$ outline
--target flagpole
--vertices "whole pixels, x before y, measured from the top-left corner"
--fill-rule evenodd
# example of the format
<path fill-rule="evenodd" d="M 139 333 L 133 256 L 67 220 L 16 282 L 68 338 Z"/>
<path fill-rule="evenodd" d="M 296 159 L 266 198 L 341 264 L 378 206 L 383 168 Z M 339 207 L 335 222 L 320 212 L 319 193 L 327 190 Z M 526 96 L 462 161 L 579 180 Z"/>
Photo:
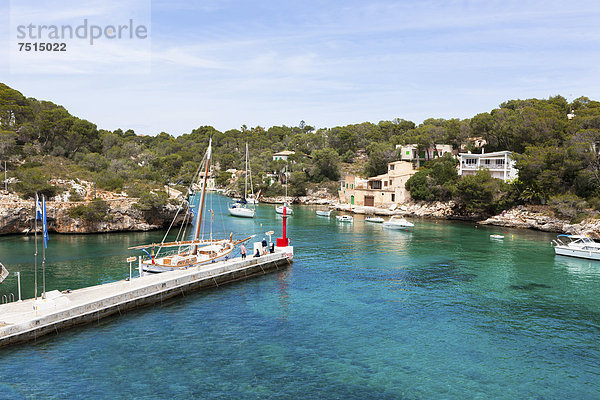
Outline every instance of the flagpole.
<path fill-rule="evenodd" d="M 46 237 L 46 223 L 45 219 L 46 215 L 45 201 L 45 197 L 46 196 L 42 195 L 43 209 L 42 219 L 43 229 L 43 239 L 42 256 L 42 260 L 43 282 L 43 289 L 42 298 L 44 299 L 46 298 L 45 283 L 45 259 Z"/>
<path fill-rule="evenodd" d="M 36 192 L 35 205 L 35 230 L 34 228 L 35 236 L 35 253 L 34 258 L 35 262 L 34 271 L 34 297 L 36 301 L 37 299 L 37 262 L 38 250 L 37 229 L 37 220 L 38 200 L 38 196 Z"/>

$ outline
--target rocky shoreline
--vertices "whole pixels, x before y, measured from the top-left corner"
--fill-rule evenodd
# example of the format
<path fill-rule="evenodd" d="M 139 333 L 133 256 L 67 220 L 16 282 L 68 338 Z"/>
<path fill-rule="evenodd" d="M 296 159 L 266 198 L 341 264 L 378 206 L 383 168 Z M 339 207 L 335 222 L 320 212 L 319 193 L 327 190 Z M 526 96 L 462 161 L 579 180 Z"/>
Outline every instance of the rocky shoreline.
<path fill-rule="evenodd" d="M 69 234 L 98 233 L 126 231 L 146 231 L 160 229 L 169 224 L 176 214 L 177 206 L 167 205 L 159 214 L 152 214 L 151 223 L 143 212 L 134 207 L 138 199 L 126 198 L 104 200 L 109 206 L 107 213 L 108 219 L 96 222 L 89 222 L 71 216 L 71 210 L 81 204 L 86 205 L 90 202 L 46 201 L 48 227 L 48 231 Z M 19 234 L 33 232 L 35 224 L 34 215 L 34 200 L 21 200 L 18 196 L 11 194 L 2 194 L 0 198 L 0 234 Z M 38 231 L 42 229 L 38 221 Z"/>
<path fill-rule="evenodd" d="M 588 218 L 579 223 L 572 223 L 568 220 L 556 216 L 548 207 L 536 206 L 529 206 L 511 209 L 500 214 L 482 220 L 477 216 L 464 215 L 456 213 L 455 204 L 451 202 L 443 203 L 444 202 L 420 203 L 408 203 L 397 208 L 391 209 L 363 206 L 353 206 L 336 203 L 329 205 L 332 209 L 360 214 L 387 216 L 397 215 L 408 217 L 471 221 L 477 224 L 536 230 L 547 232 L 551 232 L 571 234 L 587 234 L 593 237 L 600 238 L 600 219 Z"/>

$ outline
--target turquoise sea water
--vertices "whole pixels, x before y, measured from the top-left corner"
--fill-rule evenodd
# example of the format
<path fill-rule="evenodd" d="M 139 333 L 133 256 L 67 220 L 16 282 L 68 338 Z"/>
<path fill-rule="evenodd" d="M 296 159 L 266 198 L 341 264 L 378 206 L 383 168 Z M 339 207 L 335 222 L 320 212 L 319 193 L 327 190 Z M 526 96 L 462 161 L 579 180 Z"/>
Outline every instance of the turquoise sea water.
<path fill-rule="evenodd" d="M 522 230 L 508 230 L 503 241 L 489 240 L 490 233 L 504 233 L 505 229 L 455 222 L 416 220 L 413 231 L 387 231 L 356 216 L 353 225 L 315 216 L 315 207 L 296 207 L 288 226 L 296 256 L 292 267 L 271 274 L 190 295 L 65 332 L 34 343 L 0 349 L 0 398 L 123 398 L 189 399 L 194 398 L 267 399 L 271 398 L 372 399 L 491 398 L 495 399 L 542 398 L 600 399 L 600 263 L 555 256 L 549 244 L 554 235 Z M 127 246 L 160 240 L 163 232 L 96 235 L 52 235 L 48 252 L 47 289 L 75 288 L 128 277 Z M 259 206 L 256 219 L 239 219 L 227 216 L 215 205 L 215 236 L 233 231 L 240 237 L 273 229 L 280 234 L 281 217 L 276 217 L 273 206 Z M 11 272 L 22 270 L 24 294 L 33 295 L 32 237 L 12 236 L 0 238 L 0 259 Z M 16 291 L 16 279 L 12 276 L 0 286 L 0 295 Z"/>

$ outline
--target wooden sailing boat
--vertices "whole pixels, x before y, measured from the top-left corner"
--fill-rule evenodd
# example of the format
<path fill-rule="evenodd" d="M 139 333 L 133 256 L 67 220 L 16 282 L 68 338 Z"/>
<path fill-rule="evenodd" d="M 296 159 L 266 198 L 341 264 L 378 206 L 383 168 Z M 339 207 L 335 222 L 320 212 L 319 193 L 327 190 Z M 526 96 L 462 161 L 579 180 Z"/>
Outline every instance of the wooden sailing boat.
<path fill-rule="evenodd" d="M 169 242 L 164 242 L 132 247 L 128 249 L 142 250 L 149 255 L 148 259 L 142 260 L 141 265 L 143 271 L 154 273 L 183 269 L 225 259 L 230 256 L 236 245 L 251 239 L 251 236 L 234 242 L 231 234 L 229 239 L 213 240 L 211 235 L 210 239 L 206 240 L 200 238 L 202 220 L 206 196 L 207 181 L 212 151 L 212 138 L 204 158 L 205 165 L 204 174 L 198 174 L 203 180 L 200 203 L 194 218 L 194 232 L 191 240 L 184 240 Z"/>
<path fill-rule="evenodd" d="M 233 216 L 239 217 L 252 218 L 255 216 L 255 208 L 250 208 L 246 206 L 249 199 L 247 198 L 248 192 L 248 177 L 249 173 L 248 162 L 248 145 L 246 142 L 246 151 L 245 166 L 246 170 L 245 175 L 245 182 L 243 200 L 228 205 L 228 209 L 229 213 Z M 254 200 L 254 194 L 251 181 L 252 200 Z"/>

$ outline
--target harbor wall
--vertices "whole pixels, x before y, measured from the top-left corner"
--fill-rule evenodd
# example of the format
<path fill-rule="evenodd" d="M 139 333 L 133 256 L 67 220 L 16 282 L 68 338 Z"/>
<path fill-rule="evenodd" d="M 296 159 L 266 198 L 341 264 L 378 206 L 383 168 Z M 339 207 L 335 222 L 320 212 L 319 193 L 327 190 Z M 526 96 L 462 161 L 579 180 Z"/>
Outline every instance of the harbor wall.
<path fill-rule="evenodd" d="M 165 279 L 127 290 L 128 282 L 122 281 L 103 285 L 108 292 L 120 289 L 109 286 L 117 284 L 125 287 L 120 292 L 92 299 L 88 302 L 65 309 L 31 320 L 18 324 L 0 327 L 0 347 L 11 344 L 34 340 L 50 333 L 57 333 L 62 330 L 75 326 L 98 321 L 103 318 L 132 309 L 161 302 L 167 299 L 200 289 L 209 288 L 267 273 L 285 267 L 290 263 L 286 255 L 281 252 L 251 259 L 218 263 L 214 267 L 193 272 L 187 271 L 174 271 L 161 274 Z M 140 277 L 133 280 L 142 279 L 146 277 Z M 84 291 L 92 288 L 79 289 Z"/>

